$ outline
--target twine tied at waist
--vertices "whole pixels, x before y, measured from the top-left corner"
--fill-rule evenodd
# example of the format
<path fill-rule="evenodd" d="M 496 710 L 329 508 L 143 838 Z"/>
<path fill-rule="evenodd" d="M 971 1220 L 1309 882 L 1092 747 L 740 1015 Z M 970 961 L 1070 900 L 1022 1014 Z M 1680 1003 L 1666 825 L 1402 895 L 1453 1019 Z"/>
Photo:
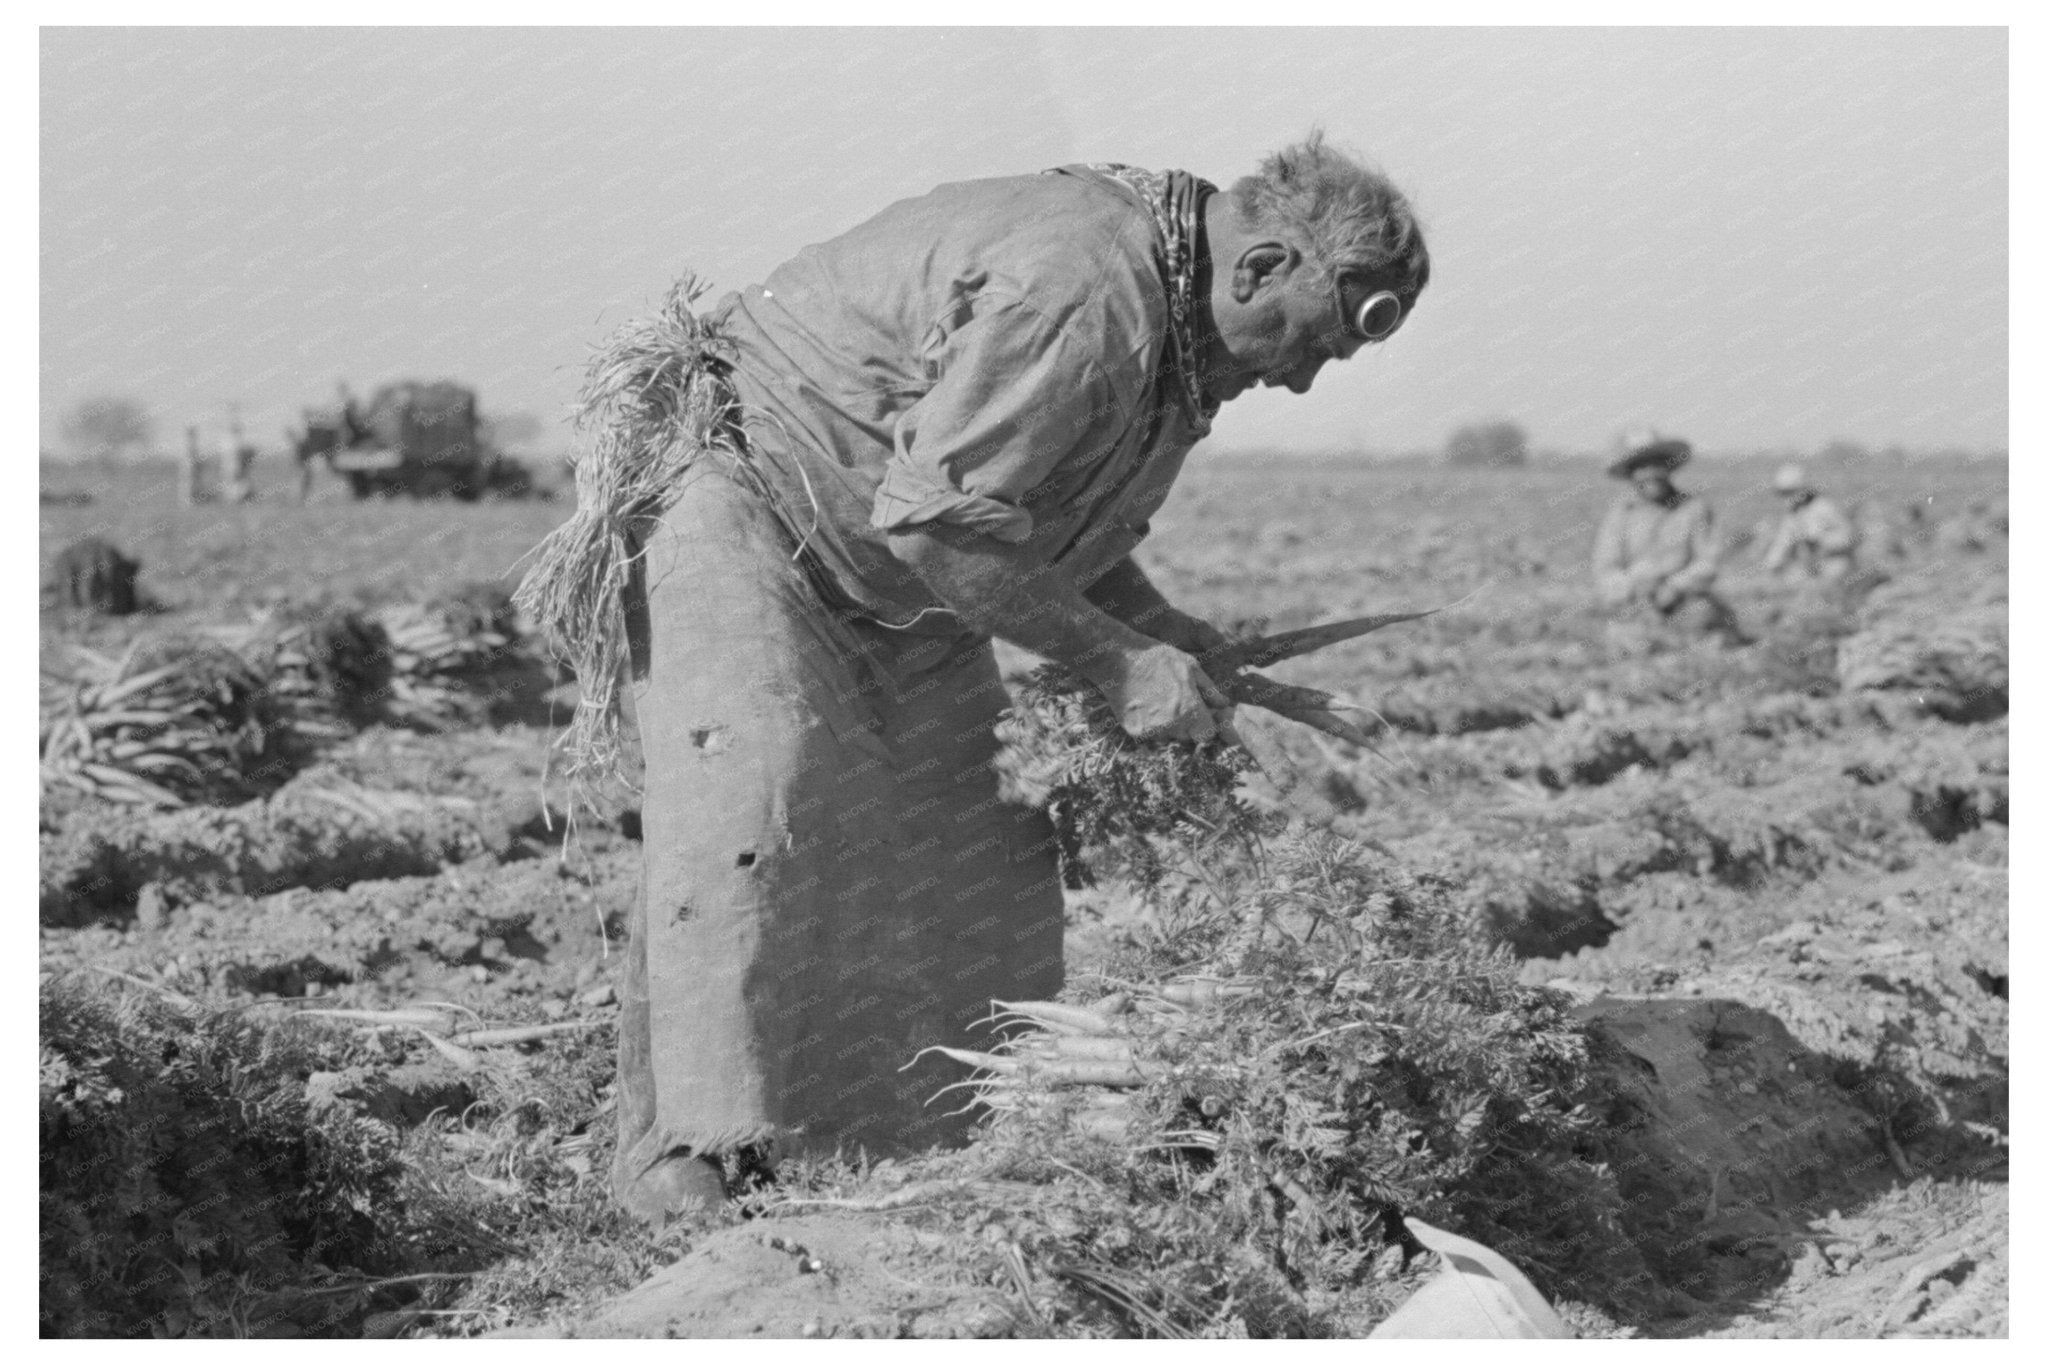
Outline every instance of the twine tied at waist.
<path fill-rule="evenodd" d="M 672 286 L 656 314 L 625 324 L 600 346 L 590 361 L 573 419 L 582 448 L 573 458 L 577 500 L 575 512 L 531 552 L 532 565 L 513 599 L 537 624 L 552 653 L 573 668 L 580 695 L 562 744 L 571 791 L 571 810 L 588 803 L 617 775 L 620 761 L 621 689 L 630 674 L 626 600 L 643 538 L 635 529 L 662 516 L 674 503 L 685 471 L 707 456 L 717 456 L 740 484 L 766 496 L 768 491 L 746 456 L 737 406 L 727 377 L 734 351 L 715 318 L 699 318 L 691 309 L 705 288 L 689 275 Z"/>

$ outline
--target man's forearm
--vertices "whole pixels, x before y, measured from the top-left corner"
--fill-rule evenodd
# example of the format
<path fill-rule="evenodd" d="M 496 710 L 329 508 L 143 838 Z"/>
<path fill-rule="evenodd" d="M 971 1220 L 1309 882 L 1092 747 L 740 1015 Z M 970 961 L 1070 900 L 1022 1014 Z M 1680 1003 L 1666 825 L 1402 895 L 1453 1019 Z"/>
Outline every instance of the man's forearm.
<path fill-rule="evenodd" d="M 1087 599 L 1058 566 L 1034 564 L 1021 549 L 969 530 L 930 523 L 911 531 L 890 534 L 891 553 L 911 567 L 936 597 L 971 629 L 998 637 L 1052 659 L 1096 680 L 1117 669 L 1125 655 L 1156 643 Z"/>
<path fill-rule="evenodd" d="M 1158 632 L 1182 614 L 1168 602 L 1133 559 L 1127 556 L 1115 564 L 1082 593 L 1086 600 L 1125 625 L 1154 638 L 1164 638 Z"/>
<path fill-rule="evenodd" d="M 1791 557 L 1793 541 L 1781 530 L 1774 538 L 1766 550 L 1762 559 L 1762 567 L 1768 572 L 1775 572 L 1785 565 Z"/>
<path fill-rule="evenodd" d="M 1632 581 L 1639 586 L 1651 586 L 1663 583 L 1686 572 L 1691 561 L 1682 555 L 1675 555 L 1666 553 L 1647 558 L 1632 566 L 1630 573 Z"/>
<path fill-rule="evenodd" d="M 1192 654 L 1134 630 L 1090 602 L 1061 568 L 1036 563 L 1024 548 L 956 527 L 932 524 L 890 535 L 891 554 L 910 567 L 940 601 L 972 629 L 1000 637 L 1071 667 L 1101 692 L 1127 733 L 1138 739 L 1210 740 L 1217 732 L 1219 712 L 1228 710 L 1230 699 L 1205 676 Z"/>
<path fill-rule="evenodd" d="M 1710 553 L 1690 560 L 1667 577 L 1667 586 L 1679 592 L 1699 591 L 1711 586 L 1717 577 L 1719 568 L 1718 556 Z"/>

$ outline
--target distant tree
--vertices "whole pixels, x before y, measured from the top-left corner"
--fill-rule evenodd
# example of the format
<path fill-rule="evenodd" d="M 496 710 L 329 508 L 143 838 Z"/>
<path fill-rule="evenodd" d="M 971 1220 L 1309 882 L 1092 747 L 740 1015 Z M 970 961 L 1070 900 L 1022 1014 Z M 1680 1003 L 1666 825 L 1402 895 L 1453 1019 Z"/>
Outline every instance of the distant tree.
<path fill-rule="evenodd" d="M 1861 444 L 1847 439 L 1837 438 L 1822 447 L 1817 456 L 1818 463 L 1855 463 L 1867 460 L 1871 453 L 1868 448 Z"/>
<path fill-rule="evenodd" d="M 530 446 L 545 434 L 545 424 L 531 412 L 513 411 L 483 420 L 484 435 L 489 442 L 502 448 L 518 448 Z"/>
<path fill-rule="evenodd" d="M 82 400 L 64 418 L 62 428 L 67 442 L 75 451 L 105 460 L 116 459 L 129 448 L 147 446 L 153 426 L 147 410 L 136 400 L 118 396 L 97 396 Z"/>
<path fill-rule="evenodd" d="M 1510 421 L 1500 420 L 1461 426 L 1449 436 L 1445 457 L 1453 465 L 1465 467 L 1510 467 L 1525 464 L 1529 455 L 1527 433 L 1518 425 Z"/>

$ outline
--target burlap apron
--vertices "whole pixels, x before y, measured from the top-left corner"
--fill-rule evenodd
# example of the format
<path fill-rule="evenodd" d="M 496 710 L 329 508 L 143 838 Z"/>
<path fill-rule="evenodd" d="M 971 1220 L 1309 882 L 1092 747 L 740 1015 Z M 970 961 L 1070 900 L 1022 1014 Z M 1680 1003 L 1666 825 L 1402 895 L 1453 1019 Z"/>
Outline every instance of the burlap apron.
<path fill-rule="evenodd" d="M 922 1047 L 987 1041 L 968 1026 L 988 1015 L 990 998 L 1047 998 L 1062 984 L 1062 899 L 1051 828 L 1042 814 L 998 802 L 992 724 L 1007 701 L 986 639 L 908 635 L 831 618 L 793 556 L 789 536 L 762 499 L 705 460 L 686 472 L 677 501 L 645 542 L 645 614 L 633 609 L 637 663 L 632 705 L 644 754 L 644 890 L 630 933 L 620 1039 L 619 1148 L 613 1181 L 622 1192 L 663 1158 L 770 1141 L 778 1153 L 863 1149 L 878 1156 L 962 1138 L 964 1120 L 927 1101 L 963 1070 L 936 1056 L 902 1070 Z"/>

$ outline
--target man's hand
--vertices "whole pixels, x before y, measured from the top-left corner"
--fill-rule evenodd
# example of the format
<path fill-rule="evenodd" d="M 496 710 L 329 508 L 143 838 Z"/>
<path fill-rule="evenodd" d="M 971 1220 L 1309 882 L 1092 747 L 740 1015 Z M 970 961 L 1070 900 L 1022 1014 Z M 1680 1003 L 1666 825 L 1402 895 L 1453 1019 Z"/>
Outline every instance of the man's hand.
<path fill-rule="evenodd" d="M 1126 732 L 1140 740 L 1177 739 L 1200 741 L 1213 737 L 1217 731 L 1216 713 L 1231 704 L 1189 653 L 1163 643 L 1121 654 L 1090 674 L 1108 701 Z"/>
<path fill-rule="evenodd" d="M 1630 571 L 1628 583 L 1628 600 L 1655 604 L 1673 570 L 1669 566 L 1658 562 L 1646 562 L 1637 565 Z"/>

